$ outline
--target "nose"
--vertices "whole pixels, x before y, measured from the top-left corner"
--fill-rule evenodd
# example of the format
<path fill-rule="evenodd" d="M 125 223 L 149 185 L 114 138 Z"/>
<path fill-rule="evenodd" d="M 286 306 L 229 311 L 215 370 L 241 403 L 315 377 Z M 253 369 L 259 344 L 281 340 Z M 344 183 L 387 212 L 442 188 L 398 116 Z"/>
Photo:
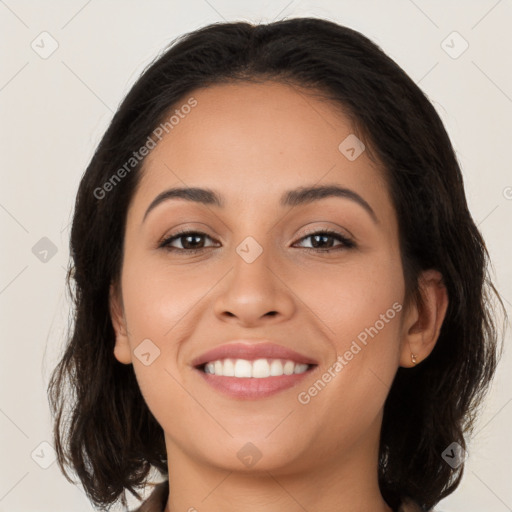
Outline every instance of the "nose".
<path fill-rule="evenodd" d="M 296 304 L 293 293 L 284 275 L 276 264 L 270 266 L 270 258 L 266 250 L 257 259 L 249 263 L 235 253 L 233 260 L 233 266 L 221 284 L 221 288 L 215 302 L 214 309 L 216 316 L 225 322 L 229 322 L 242 326 L 251 327 L 273 323 L 279 323 L 292 317 L 296 309 Z"/>

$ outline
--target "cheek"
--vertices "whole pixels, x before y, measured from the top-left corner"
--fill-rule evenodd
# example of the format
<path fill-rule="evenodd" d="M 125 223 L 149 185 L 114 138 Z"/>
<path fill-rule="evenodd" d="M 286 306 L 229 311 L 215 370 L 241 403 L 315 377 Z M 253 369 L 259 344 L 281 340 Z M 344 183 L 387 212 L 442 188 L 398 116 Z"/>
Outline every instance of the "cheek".
<path fill-rule="evenodd" d="M 348 429 L 348 424 L 357 419 L 356 424 L 368 425 L 382 407 L 399 364 L 401 327 L 401 316 L 403 308 L 404 284 L 401 266 L 396 259 L 380 256 L 337 269 L 336 273 L 325 275 L 318 274 L 304 282 L 304 288 L 297 289 L 297 295 L 307 297 L 307 304 L 320 321 L 316 322 L 331 348 L 325 371 L 319 374 L 316 381 L 308 383 L 311 387 L 303 389 L 302 403 L 316 403 L 313 407 L 328 407 L 337 403 L 329 412 L 332 420 L 342 430 Z"/>
<path fill-rule="evenodd" d="M 371 257 L 359 258 L 344 264 L 334 266 L 323 272 L 302 273 L 302 277 L 296 279 L 293 289 L 314 314 L 319 325 L 338 353 L 342 352 L 350 346 L 350 340 L 356 339 L 360 333 L 363 339 L 365 330 L 377 324 L 378 333 L 384 338 L 398 334 L 398 306 L 392 307 L 396 303 L 401 306 L 404 295 L 404 283 L 400 261 L 381 255 L 372 255 Z"/>
<path fill-rule="evenodd" d="M 126 314 L 130 330 L 131 342 L 136 343 L 138 339 L 148 338 L 163 341 L 174 337 L 177 328 L 198 303 L 208 289 L 214 287 L 215 281 L 211 273 L 207 273 L 199 267 L 194 270 L 185 266 L 168 266 L 158 258 L 149 262 L 145 265 L 134 262 L 131 266 L 127 263 L 126 268 L 130 270 L 123 275 L 123 295 Z"/>
<path fill-rule="evenodd" d="M 131 258 L 126 260 L 123 275 L 123 298 L 129 333 L 129 341 L 133 355 L 132 361 L 137 380 L 142 394 L 149 408 L 160 423 L 169 426 L 173 425 L 174 418 L 182 417 L 194 406 L 189 396 L 180 384 L 183 369 L 179 362 L 183 363 L 181 349 L 182 342 L 194 337 L 197 315 L 204 315 L 205 294 L 214 287 L 218 279 L 216 274 L 199 266 L 173 265 L 166 264 L 164 258 L 158 258 L 150 262 L 141 255 L 138 260 L 134 251 Z M 171 417 L 168 413 L 171 406 L 174 412 L 182 412 Z"/>

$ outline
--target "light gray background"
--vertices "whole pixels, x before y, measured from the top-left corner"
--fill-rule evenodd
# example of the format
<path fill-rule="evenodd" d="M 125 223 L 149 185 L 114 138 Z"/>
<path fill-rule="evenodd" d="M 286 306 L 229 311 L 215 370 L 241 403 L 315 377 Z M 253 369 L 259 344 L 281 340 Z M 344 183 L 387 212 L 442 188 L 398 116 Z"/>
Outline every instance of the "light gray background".
<path fill-rule="evenodd" d="M 324 17 L 359 30 L 380 45 L 426 92 L 444 121 L 462 166 L 470 209 L 487 242 L 494 264 L 496 282 L 510 315 L 512 296 L 511 238 L 512 204 L 512 178 L 510 170 L 512 95 L 512 4 L 510 0 L 452 1 L 401 0 L 385 1 L 238 1 L 232 0 L 144 1 L 0 1 L 1 65 L 0 76 L 1 153 L 0 224 L 2 232 L 0 291 L 2 385 L 0 389 L 0 427 L 2 446 L 0 476 L 0 512 L 93 511 L 81 489 L 66 482 L 55 463 L 43 469 L 52 459 L 51 437 L 51 424 L 46 395 L 47 380 L 62 347 L 69 307 L 64 286 L 68 249 L 69 223 L 79 180 L 117 106 L 146 64 L 174 37 L 212 22 L 242 20 L 267 22 L 285 17 L 308 16 Z M 512 378 L 510 353 L 506 351 L 470 449 L 465 476 L 459 489 L 437 507 L 444 512 L 504 512 L 512 510 L 511 462 L 512 440 Z M 32 248 L 45 236 L 56 246 L 56 254 L 33 253 Z M 59 46 L 47 59 L 39 55 L 50 50 L 53 38 Z M 470 45 L 460 56 L 466 41 Z"/>

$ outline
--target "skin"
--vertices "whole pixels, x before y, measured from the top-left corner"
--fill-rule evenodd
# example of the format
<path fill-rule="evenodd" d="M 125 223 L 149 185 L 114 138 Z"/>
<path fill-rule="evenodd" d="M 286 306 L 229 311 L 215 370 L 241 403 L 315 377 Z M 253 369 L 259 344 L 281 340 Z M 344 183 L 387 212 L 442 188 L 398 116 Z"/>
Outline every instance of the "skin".
<path fill-rule="evenodd" d="M 411 352 L 419 363 L 429 355 L 439 335 L 448 300 L 438 272 L 431 270 L 422 273 L 423 305 L 404 305 L 405 287 L 400 256 L 397 219 L 383 174 L 364 152 L 351 162 L 338 149 L 340 142 L 355 131 L 348 120 L 328 102 L 301 89 L 269 81 L 261 84 L 223 84 L 192 92 L 199 104 L 157 144 L 145 161 L 142 180 L 128 210 L 121 282 L 111 286 L 111 315 L 116 334 L 115 357 L 124 364 L 133 364 L 140 389 L 152 413 L 164 430 L 169 467 L 170 496 L 165 511 L 269 511 L 391 511 L 380 494 L 377 478 L 378 447 L 384 402 L 398 366 L 412 367 Z M 264 399 L 248 400 L 229 398 L 207 385 L 189 362 L 213 347 L 241 338 L 255 340 L 266 338 L 315 358 L 320 365 L 297 386 Z M 307 391 L 366 328 L 373 325 L 396 303 L 404 306 L 307 405 L 298 402 L 298 393 Z M 349 188 L 363 197 L 375 212 L 377 223 L 361 205 L 347 198 L 330 197 L 292 208 L 279 206 L 280 194 L 295 187 L 328 184 Z M 158 193 L 175 186 L 207 187 L 224 196 L 224 208 L 175 198 L 161 203 L 143 219 L 146 210 Z M 176 239 L 172 244 L 180 253 L 158 248 L 158 243 L 182 227 L 208 234 L 197 242 L 205 248 L 196 254 L 186 254 L 187 239 Z M 351 249 L 330 237 L 320 247 L 340 248 L 329 253 L 309 250 L 315 241 L 306 231 L 319 232 L 328 227 L 357 242 Z M 249 264 L 235 250 L 247 236 L 253 237 L 264 252 Z M 161 352 L 147 367 L 133 353 L 146 338 Z M 251 468 L 244 465 L 236 454 L 250 441 L 262 456 Z"/>

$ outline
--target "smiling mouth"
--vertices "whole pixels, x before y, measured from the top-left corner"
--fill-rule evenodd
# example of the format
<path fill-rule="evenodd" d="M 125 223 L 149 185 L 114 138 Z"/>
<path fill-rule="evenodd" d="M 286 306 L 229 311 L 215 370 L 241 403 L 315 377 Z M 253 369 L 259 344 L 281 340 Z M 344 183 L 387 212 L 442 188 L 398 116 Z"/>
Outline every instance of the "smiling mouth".
<path fill-rule="evenodd" d="M 196 368 L 207 374 L 223 377 L 248 378 L 254 378 L 258 379 L 302 374 L 306 372 L 316 365 L 296 362 L 291 360 L 267 358 L 263 358 L 252 360 L 237 358 L 227 358 L 219 360 L 213 361 L 199 365 Z"/>
<path fill-rule="evenodd" d="M 266 398 L 296 386 L 319 365 L 315 364 L 307 364 L 285 359 L 258 359 L 252 360 L 227 358 L 200 364 L 194 368 L 210 387 L 228 397 L 241 400 L 253 400 Z"/>

